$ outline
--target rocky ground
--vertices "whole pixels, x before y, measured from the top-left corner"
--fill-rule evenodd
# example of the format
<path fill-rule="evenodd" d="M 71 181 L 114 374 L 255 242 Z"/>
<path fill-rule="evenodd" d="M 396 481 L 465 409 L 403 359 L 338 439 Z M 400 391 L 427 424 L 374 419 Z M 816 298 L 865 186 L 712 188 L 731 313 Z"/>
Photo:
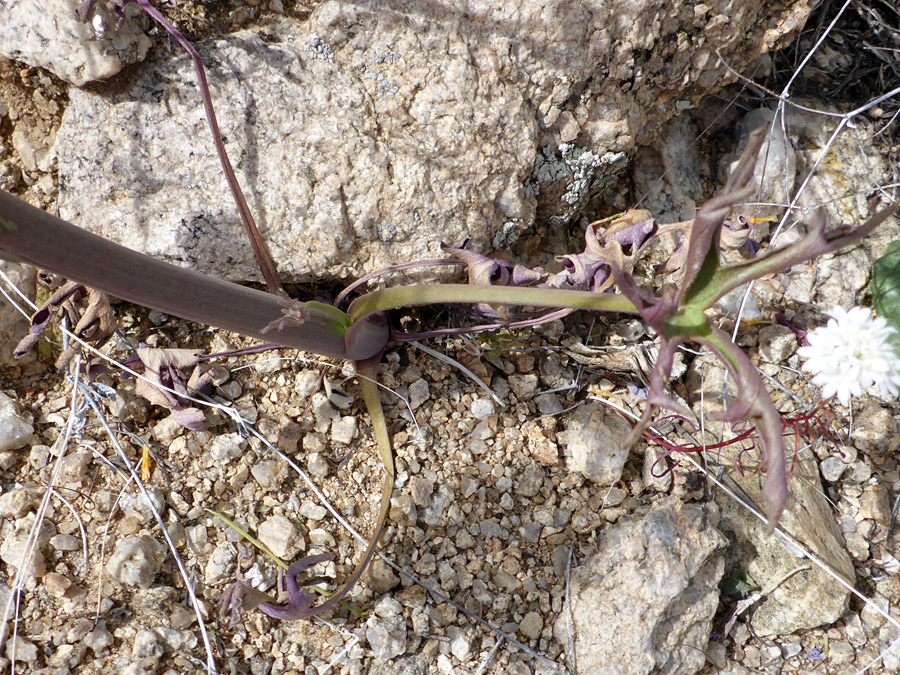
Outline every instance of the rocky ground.
<path fill-rule="evenodd" d="M 114 370 L 83 382 L 79 401 L 72 406 L 73 381 L 51 366 L 60 342 L 3 371 L 0 404 L 0 554 L 6 574 L 0 604 L 19 601 L 7 628 L 4 669 L 14 655 L 16 672 L 173 673 L 200 671 L 207 660 L 206 639 L 220 672 L 255 673 L 590 673 L 615 662 L 623 673 L 670 667 L 672 672 L 894 672 L 900 668 L 899 629 L 898 538 L 887 536 L 899 482 L 897 402 L 864 398 L 848 408 L 832 403 L 815 413 L 820 426 L 799 437 L 800 459 L 792 478 L 795 507 L 782 523 L 786 531 L 868 598 L 853 597 L 789 545 L 761 531 L 723 488 L 754 500 L 754 452 L 739 458 L 727 447 L 691 461 L 643 441 L 628 453 L 618 451 L 628 431 L 627 415 L 641 412 L 641 379 L 652 360 L 652 337 L 635 320 L 577 315 L 530 332 L 432 341 L 389 349 L 378 369 L 399 471 L 381 554 L 343 607 L 320 620 L 281 623 L 251 611 L 234 627 L 217 617 L 217 602 L 238 575 L 265 591 L 277 590 L 276 565 L 212 512 L 225 516 L 288 562 L 315 552 L 336 555 L 320 572 L 341 582 L 366 545 L 336 519 L 336 513 L 364 537 L 372 530 L 380 497 L 381 467 L 351 367 L 288 351 L 216 359 L 206 433 L 184 431 L 166 411 L 135 394 L 134 380 Z M 900 232 L 893 220 L 862 247 L 757 283 L 743 310 L 738 337 L 766 377 L 781 412 L 795 418 L 814 410 L 818 392 L 800 372 L 795 333 L 775 320 L 775 311 L 804 331 L 818 325 L 829 306 L 867 303 L 871 263 Z M 618 198 L 597 198 L 586 210 L 601 215 L 638 202 L 669 222 L 718 186 L 743 114 L 717 101 L 754 105 L 736 90 L 669 124 L 657 143 L 639 151 Z M 51 209 L 58 189 L 49 143 L 68 102 L 65 86 L 47 72 L 0 59 L 0 186 Z M 890 132 L 874 136 L 893 114 L 887 104 L 878 114 L 859 119 L 828 162 L 812 202 L 830 202 L 833 220 L 861 221 L 876 187 L 895 181 L 896 163 Z M 103 351 L 119 361 L 132 355 L 125 343 L 221 352 L 251 345 L 249 340 L 120 303 L 115 306 L 121 337 Z M 659 431 L 675 443 L 728 440 L 733 430 L 717 427 L 707 415 L 730 390 L 710 356 L 686 351 L 671 389 L 694 409 L 703 432 L 666 420 Z M 814 115 L 790 117 L 787 165 L 809 167 L 834 126 Z M 544 264 L 579 241 L 588 216 L 566 228 L 524 236 L 514 253 L 531 264 Z M 209 16 L 226 32 L 253 22 L 255 2 Z M 35 551 L 15 595 L 11 590 L 43 499 L 47 508 Z M 673 244 L 663 240 L 648 256 L 638 275 L 648 285 Z M 843 73 L 840 46 L 831 44 L 816 73 Z M 719 307 L 723 328 L 733 329 L 738 301 Z M 444 325 L 460 319 L 451 312 L 409 318 Z M 754 233 L 767 244 L 776 228 L 761 220 Z M 27 328 L 0 322 L 7 343 Z M 183 567 L 203 620 L 201 627 L 179 566 Z M 151 499 L 144 500 L 127 465 L 132 465 Z M 305 8 L 296 3 L 286 11 L 302 18 Z M 791 58 L 775 56 L 773 73 Z M 158 513 L 177 554 L 168 549 Z M 202 33 L 206 23 L 183 27 Z"/>

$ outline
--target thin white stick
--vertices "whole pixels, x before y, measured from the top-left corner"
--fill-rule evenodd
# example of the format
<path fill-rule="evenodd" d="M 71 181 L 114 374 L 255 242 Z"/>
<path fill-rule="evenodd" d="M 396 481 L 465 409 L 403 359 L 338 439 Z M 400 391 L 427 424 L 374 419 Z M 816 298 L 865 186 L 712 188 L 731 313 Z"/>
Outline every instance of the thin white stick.
<path fill-rule="evenodd" d="M 479 665 L 475 675 L 483 675 L 492 659 L 505 639 L 499 637 L 490 651 Z"/>
<path fill-rule="evenodd" d="M 483 390 L 490 395 L 492 399 L 499 404 L 503 410 L 508 406 L 491 388 L 472 371 L 456 360 L 448 356 L 426 346 L 417 341 L 411 341 L 410 343 L 419 349 L 439 360 L 459 369 L 477 385 Z"/>
<path fill-rule="evenodd" d="M 174 560 L 185 583 L 186 590 L 193 606 L 198 621 L 198 625 L 207 655 L 206 665 L 208 672 L 214 675 L 217 671 L 214 655 L 200 607 L 199 601 L 194 590 L 193 585 L 181 558 L 164 522 L 161 515 L 155 507 L 147 490 L 136 470 L 132 467 L 127 455 L 106 420 L 97 404 L 90 395 L 84 398 L 94 411 L 108 435 L 112 444 L 125 464 L 144 497 L 161 529 L 162 534 L 174 556 Z"/>
<path fill-rule="evenodd" d="M 326 675 L 334 666 L 339 664 L 341 660 L 349 651 L 352 647 L 359 643 L 360 639 L 360 635 L 355 634 L 351 634 L 351 639 L 346 643 L 341 651 L 332 657 L 331 661 L 325 666 L 319 669 L 319 675 Z M 335 628 L 332 624 L 328 624 L 333 628 Z"/>

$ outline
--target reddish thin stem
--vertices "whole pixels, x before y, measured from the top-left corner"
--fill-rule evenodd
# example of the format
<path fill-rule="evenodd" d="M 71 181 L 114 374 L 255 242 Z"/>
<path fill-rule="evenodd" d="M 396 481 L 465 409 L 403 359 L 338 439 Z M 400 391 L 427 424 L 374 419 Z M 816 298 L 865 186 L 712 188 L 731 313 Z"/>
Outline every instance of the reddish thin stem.
<path fill-rule="evenodd" d="M 204 67 L 197 51 L 176 27 L 172 24 L 147 0 L 125 0 L 125 4 L 134 2 L 163 27 L 188 53 L 192 60 L 197 77 L 206 116 L 218 157 L 223 169 L 228 184 L 257 260 L 270 293 L 287 296 L 276 270 L 274 262 L 266 247 L 248 206 L 239 182 L 232 167 L 222 140 Z"/>

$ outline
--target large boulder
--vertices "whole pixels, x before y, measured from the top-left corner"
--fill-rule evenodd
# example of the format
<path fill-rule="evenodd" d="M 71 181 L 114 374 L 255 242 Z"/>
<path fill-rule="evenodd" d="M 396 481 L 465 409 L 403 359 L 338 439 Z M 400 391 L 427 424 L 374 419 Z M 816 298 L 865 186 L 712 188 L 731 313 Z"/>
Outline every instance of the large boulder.
<path fill-rule="evenodd" d="M 285 18 L 197 45 L 205 59 L 225 142 L 259 225 L 286 281 L 301 281 L 319 277 L 343 278 L 438 253 L 439 244 L 471 237 L 476 248 L 505 247 L 536 219 L 560 223 L 575 216 L 591 191 L 610 185 L 638 143 L 648 143 L 667 119 L 734 79 L 715 52 L 739 71 L 800 27 L 811 9 L 807 1 L 723 0 L 701 4 L 660 0 L 551 0 L 539 3 L 460 0 L 435 3 L 328 0 L 304 23 Z M 177 49 L 158 51 L 120 91 L 101 93 L 74 90 L 58 138 L 61 215 L 95 232 L 155 256 L 234 280 L 258 280 L 260 276 L 216 161 L 189 58 Z"/>

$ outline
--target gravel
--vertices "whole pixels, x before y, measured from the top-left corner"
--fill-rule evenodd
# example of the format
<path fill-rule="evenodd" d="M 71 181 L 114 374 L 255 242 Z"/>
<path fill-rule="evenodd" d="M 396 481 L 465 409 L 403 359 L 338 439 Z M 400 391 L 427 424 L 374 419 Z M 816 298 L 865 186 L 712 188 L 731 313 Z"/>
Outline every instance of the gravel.
<path fill-rule="evenodd" d="M 398 485 L 391 499 L 391 518 L 379 550 L 466 609 L 560 664 L 567 664 L 566 643 L 548 635 L 565 602 L 567 571 L 576 572 L 615 522 L 650 509 L 661 497 L 673 494 L 686 501 L 704 499 L 704 485 L 683 460 L 661 459 L 664 450 L 644 443 L 612 463 L 598 437 L 605 408 L 584 398 L 591 393 L 631 410 L 640 409 L 625 389 L 636 373 L 617 374 L 577 365 L 562 349 L 569 336 L 617 338 L 615 324 L 577 316 L 538 331 L 518 334 L 512 346 L 480 342 L 485 380 L 507 404 L 502 408 L 453 368 L 414 349 L 392 348 L 382 360 L 379 381 L 408 398 L 422 435 L 410 423 L 406 404 L 389 394 L 383 397 L 398 463 Z M 209 433 L 191 434 L 128 394 L 128 382 L 100 374 L 122 399 L 105 410 L 129 433 L 120 437 L 131 460 L 137 464 L 145 441 L 152 452 L 147 481 L 154 505 L 162 512 L 200 596 L 200 608 L 222 645 L 220 664 L 242 663 L 253 672 L 322 672 L 337 658 L 334 673 L 475 672 L 496 644 L 497 636 L 465 617 L 463 611 L 420 587 L 377 557 L 347 601 L 367 617 L 338 608 L 330 616 L 333 628 L 315 623 L 281 624 L 250 611 L 233 631 L 215 623 L 216 605 L 224 588 L 239 575 L 261 590 L 276 594 L 277 566 L 236 533 L 205 511 L 212 508 L 233 519 L 289 563 L 313 545 L 337 555 L 315 572 L 342 582 L 361 555 L 361 545 L 338 524 L 294 472 L 225 416 L 212 412 Z M 62 495 L 73 504 L 86 530 L 90 558 L 83 560 L 81 532 L 72 512 L 54 497 L 31 569 L 42 576 L 26 581 L 16 657 L 27 669 L 52 668 L 104 673 L 189 672 L 205 658 L 193 609 L 186 604 L 184 588 L 143 498 L 121 478 L 107 440 L 91 418 L 62 464 Z M 329 370 L 330 390 L 317 393 L 309 416 L 303 410 L 319 379 L 319 370 L 284 350 L 276 356 L 233 358 L 216 367 L 214 396 L 256 420 L 269 439 L 306 469 L 339 513 L 367 536 L 380 498 L 381 472 L 369 424 L 349 371 Z M 859 581 L 880 607 L 897 615 L 898 550 L 884 535 L 898 483 L 896 406 L 872 400 L 855 403 L 851 437 L 823 440 L 805 452 L 814 452 Z M 55 442 L 65 427 L 70 390 L 62 378 L 38 363 L 10 373 L 8 395 L 0 395 L 0 518 L 4 518 L 0 556 L 13 573 L 56 458 Z M 728 638 L 708 644 L 706 672 L 742 672 L 738 666 L 785 673 L 831 668 L 857 672 L 896 637 L 896 630 L 871 608 L 854 606 L 833 626 L 759 640 L 741 618 Z M 812 403 L 816 392 L 787 369 L 796 367 L 794 332 L 772 322 L 771 311 L 784 305 L 765 295 L 781 281 L 771 280 L 752 301 L 759 324 L 740 327 L 752 357 L 794 395 Z M 236 336 L 202 334 L 162 315 L 117 305 L 124 332 L 161 346 L 208 346 L 216 352 L 250 345 Z M 485 667 L 486 674 L 551 672 L 505 640 Z M 472 347 L 457 340 L 437 340 L 432 346 L 457 358 Z M 846 432 L 846 411 L 836 407 L 833 428 L 838 436 Z M 812 326 L 806 307 L 787 317 L 805 329 Z M 888 653 L 882 662 L 886 672 L 900 671 L 900 659 Z M 661 477 L 650 472 L 653 466 L 672 468 Z M 587 419 L 572 435 L 573 420 Z M 777 403 L 792 411 L 787 395 Z M 100 597 L 99 624 L 92 621 Z M 684 394 L 677 379 L 671 391 Z"/>

